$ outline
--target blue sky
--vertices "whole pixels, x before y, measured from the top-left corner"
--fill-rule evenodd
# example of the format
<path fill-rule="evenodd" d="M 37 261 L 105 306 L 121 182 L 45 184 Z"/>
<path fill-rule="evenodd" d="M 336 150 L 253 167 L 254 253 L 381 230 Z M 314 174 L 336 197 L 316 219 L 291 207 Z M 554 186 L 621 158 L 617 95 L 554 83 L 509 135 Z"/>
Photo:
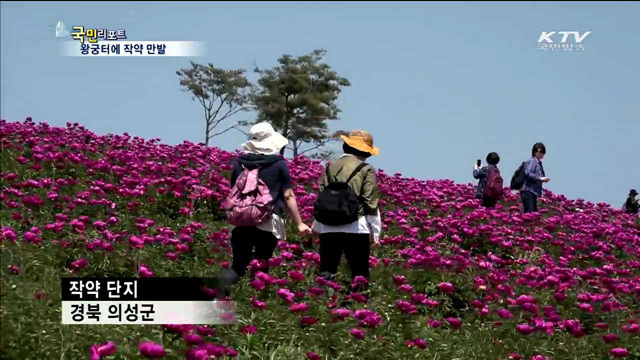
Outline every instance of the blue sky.
<path fill-rule="evenodd" d="M 327 49 L 326 62 L 353 84 L 340 94 L 341 120 L 332 123 L 332 129 L 365 129 L 371 132 L 382 153 L 369 162 L 385 171 L 423 179 L 447 178 L 464 183 L 471 181 L 474 161 L 492 151 L 500 153 L 503 177 L 508 181 L 519 162 L 527 158 L 534 143 L 542 140 L 549 150 L 544 162 L 550 181 L 546 187 L 565 196 L 620 206 L 631 187 L 640 188 L 639 144 L 640 134 L 640 46 L 636 38 L 640 32 L 640 2 L 537 3 L 401 3 L 301 3 L 77 2 L 39 3 L 3 2 L 1 6 L 1 77 L 0 116 L 10 121 L 23 121 L 26 116 L 55 125 L 78 122 L 99 134 L 128 132 L 146 138 L 160 138 L 167 144 L 202 141 L 204 124 L 201 107 L 180 89 L 175 71 L 188 66 L 190 60 L 226 68 L 246 68 L 253 81 L 252 64 L 270 68 L 282 54 L 302 55 L 319 48 Z M 126 30 L 129 40 L 206 41 L 208 48 L 206 56 L 194 58 L 178 57 L 77 58 L 61 56 L 60 43 L 49 28 L 61 20 L 69 26 L 80 25 Z M 589 31 L 584 52 L 543 52 L 536 47 L 541 31 Z M 245 138 L 241 133 L 229 133 L 213 140 L 213 145 L 233 151 Z M 253 120 L 255 115 L 247 112 L 235 119 Z"/>

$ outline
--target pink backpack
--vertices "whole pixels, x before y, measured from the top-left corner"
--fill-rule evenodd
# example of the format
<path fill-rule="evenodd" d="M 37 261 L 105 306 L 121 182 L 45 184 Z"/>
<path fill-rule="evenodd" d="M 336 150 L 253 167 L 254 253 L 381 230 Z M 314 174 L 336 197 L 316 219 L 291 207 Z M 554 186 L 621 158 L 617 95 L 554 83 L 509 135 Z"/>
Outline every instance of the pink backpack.
<path fill-rule="evenodd" d="M 257 226 L 269 220 L 272 214 L 273 208 L 273 200 L 268 187 L 258 176 L 259 172 L 259 167 L 252 170 L 245 168 L 239 176 L 229 195 L 222 203 L 222 207 L 227 213 L 228 222 L 232 225 L 237 226 Z"/>

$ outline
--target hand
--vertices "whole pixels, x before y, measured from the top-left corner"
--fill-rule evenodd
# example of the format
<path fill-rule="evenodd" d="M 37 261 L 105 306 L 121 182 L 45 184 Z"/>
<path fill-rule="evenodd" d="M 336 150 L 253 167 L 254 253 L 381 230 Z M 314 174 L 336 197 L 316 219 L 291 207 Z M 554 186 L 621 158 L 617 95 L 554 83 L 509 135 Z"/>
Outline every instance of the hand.
<path fill-rule="evenodd" d="M 373 244 L 378 245 L 380 242 L 379 235 L 376 235 L 372 233 L 370 233 L 370 240 Z"/>
<path fill-rule="evenodd" d="M 298 227 L 298 231 L 300 235 L 307 235 L 312 234 L 312 231 L 310 227 L 303 223 L 301 223 L 296 227 Z"/>
<path fill-rule="evenodd" d="M 478 163 L 474 163 L 474 170 L 477 170 L 481 168 L 476 164 Z"/>

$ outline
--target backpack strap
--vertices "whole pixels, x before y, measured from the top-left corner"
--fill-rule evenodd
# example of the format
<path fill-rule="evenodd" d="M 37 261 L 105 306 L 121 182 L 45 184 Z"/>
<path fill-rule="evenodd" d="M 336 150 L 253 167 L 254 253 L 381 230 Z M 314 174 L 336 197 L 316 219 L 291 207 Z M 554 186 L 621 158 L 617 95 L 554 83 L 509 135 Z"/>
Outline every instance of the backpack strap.
<path fill-rule="evenodd" d="M 369 165 L 363 161 L 352 173 L 349 177 L 346 182 L 348 184 L 361 170 L 367 166 Z"/>

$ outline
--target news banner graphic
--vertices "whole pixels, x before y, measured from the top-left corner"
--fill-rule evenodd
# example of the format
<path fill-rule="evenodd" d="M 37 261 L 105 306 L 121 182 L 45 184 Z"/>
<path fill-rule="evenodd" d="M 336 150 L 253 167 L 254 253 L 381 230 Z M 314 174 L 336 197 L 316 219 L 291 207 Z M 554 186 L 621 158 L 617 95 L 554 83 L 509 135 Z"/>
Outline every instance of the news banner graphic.
<path fill-rule="evenodd" d="M 590 35 L 592 31 L 588 31 L 581 34 L 577 31 L 542 31 L 538 41 L 538 49 L 541 50 L 555 52 L 570 52 L 575 50 L 577 52 L 585 52 L 585 44 L 582 43 L 586 37 Z M 573 35 L 574 43 L 568 42 L 570 35 Z M 560 38 L 558 43 L 558 38 Z"/>
<path fill-rule="evenodd" d="M 231 301 L 216 301 L 212 289 L 207 287 L 204 279 L 196 278 L 62 278 L 62 324 L 94 325 L 115 324 L 122 325 L 161 324 L 232 324 L 236 323 L 235 310 L 235 303 Z"/>
<path fill-rule="evenodd" d="M 102 56 L 146 56 L 165 57 L 188 56 L 200 56 L 204 54 L 205 50 L 205 46 L 202 42 L 190 41 L 128 41 L 126 31 L 122 29 L 113 30 L 109 29 L 91 28 L 86 28 L 83 26 L 73 26 L 70 34 L 72 39 L 78 41 L 68 41 L 63 43 L 63 55 L 68 56 L 83 56 L 87 57 Z"/>

